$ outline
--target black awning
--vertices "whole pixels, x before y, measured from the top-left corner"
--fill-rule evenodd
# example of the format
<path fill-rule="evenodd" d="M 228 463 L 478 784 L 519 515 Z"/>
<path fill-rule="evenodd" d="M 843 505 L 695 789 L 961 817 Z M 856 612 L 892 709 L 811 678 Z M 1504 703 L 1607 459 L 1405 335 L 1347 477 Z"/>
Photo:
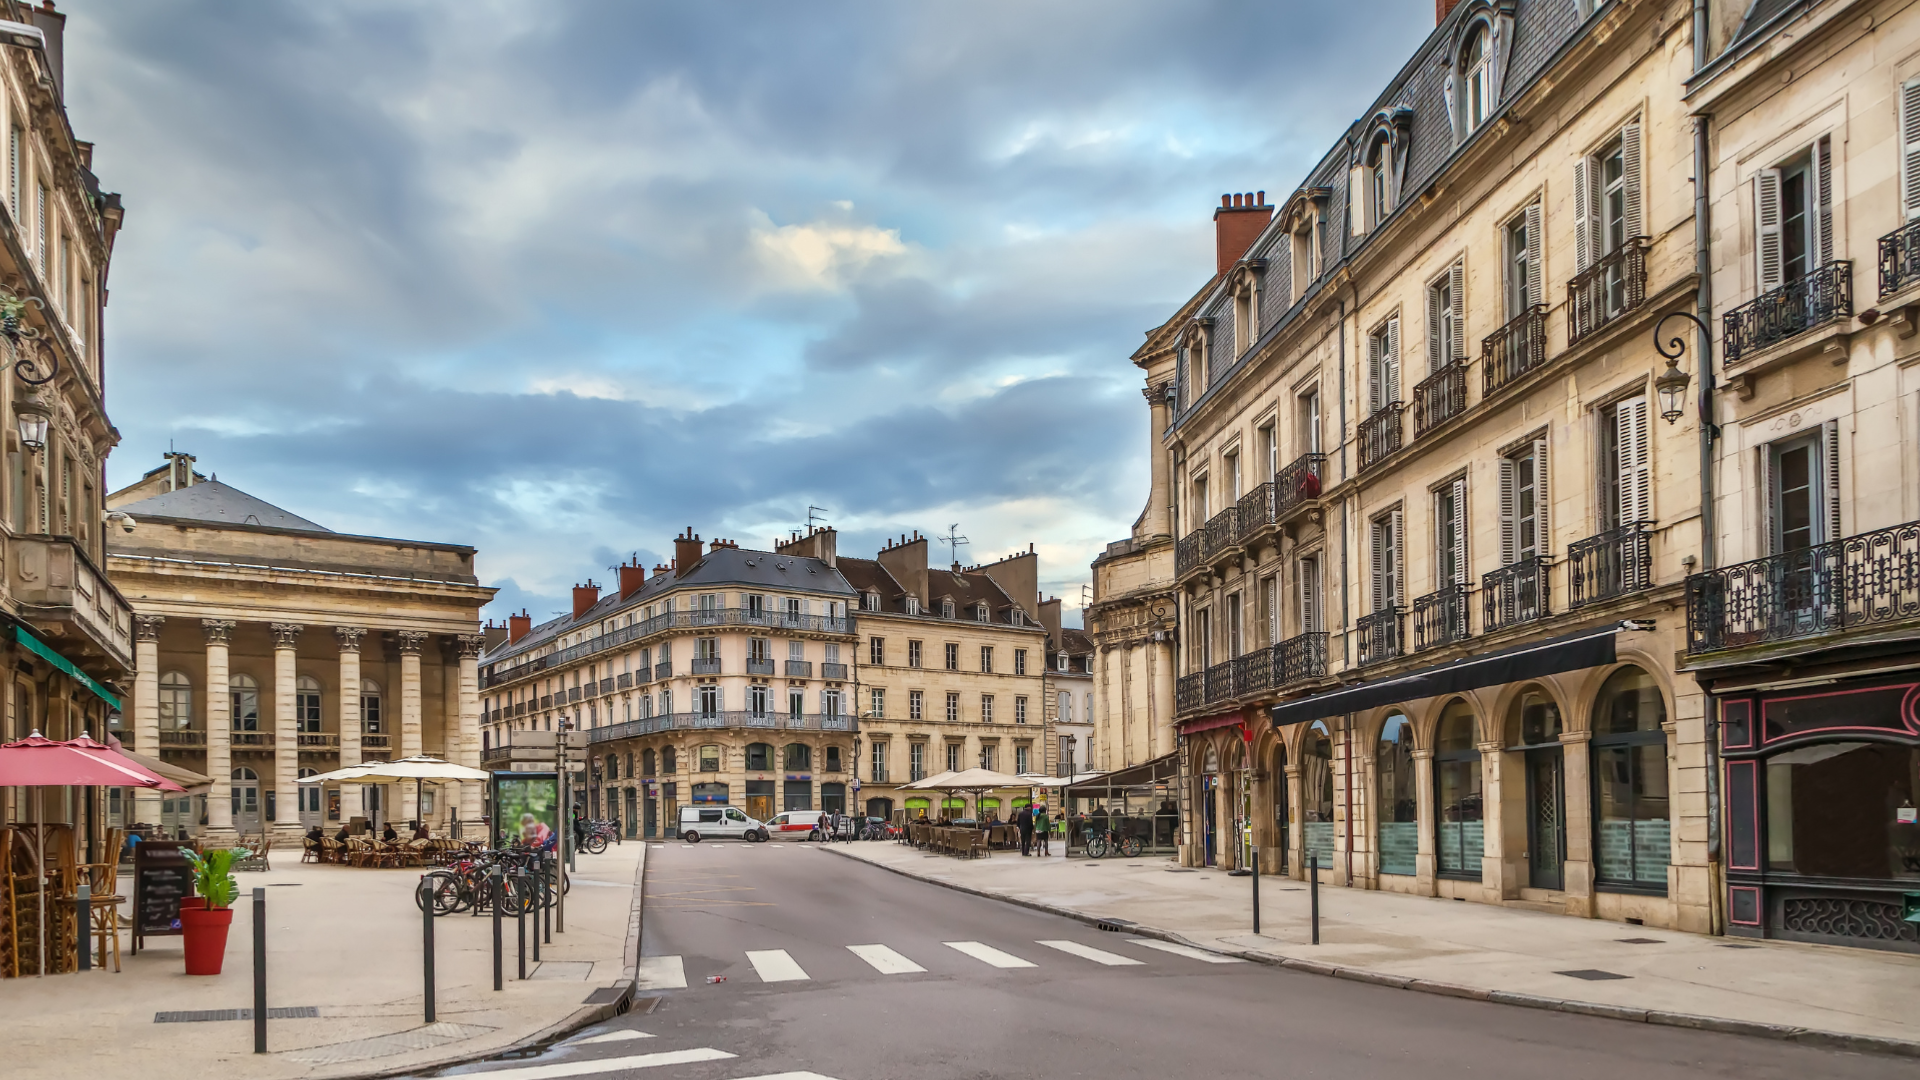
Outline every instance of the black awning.
<path fill-rule="evenodd" d="M 1285 726 L 1443 694 L 1532 679 L 1561 672 L 1615 663 L 1615 635 L 1621 631 L 1647 628 L 1632 622 L 1620 622 L 1466 658 L 1386 679 L 1349 686 L 1271 707 L 1270 714 L 1274 726 Z"/>
<path fill-rule="evenodd" d="M 1118 788 L 1148 786 L 1176 777 L 1179 771 L 1178 750 L 1151 760 L 1090 778 L 1068 786 L 1065 791 L 1066 795 L 1082 797 L 1106 792 Z"/>

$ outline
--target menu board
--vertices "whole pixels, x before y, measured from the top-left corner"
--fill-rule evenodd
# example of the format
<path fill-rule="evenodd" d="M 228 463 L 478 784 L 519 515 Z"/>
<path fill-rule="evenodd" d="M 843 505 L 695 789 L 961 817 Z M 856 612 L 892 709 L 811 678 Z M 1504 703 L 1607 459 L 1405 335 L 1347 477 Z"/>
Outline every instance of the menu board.
<path fill-rule="evenodd" d="M 193 871 L 181 851 L 189 845 L 180 842 L 145 840 L 134 846 L 134 920 L 132 948 L 136 955 L 144 937 L 181 935 L 179 911 L 183 899 L 193 895 Z"/>

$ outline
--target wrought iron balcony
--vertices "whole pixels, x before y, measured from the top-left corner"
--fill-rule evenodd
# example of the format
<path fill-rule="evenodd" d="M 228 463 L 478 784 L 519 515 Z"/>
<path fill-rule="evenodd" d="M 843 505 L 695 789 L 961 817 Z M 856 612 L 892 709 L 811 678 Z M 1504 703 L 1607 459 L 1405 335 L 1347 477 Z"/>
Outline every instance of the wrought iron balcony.
<path fill-rule="evenodd" d="M 1920 522 L 1912 522 L 1690 576 L 1687 581 L 1688 652 L 1699 653 L 1806 637 L 1920 618 Z"/>
<path fill-rule="evenodd" d="M 1358 425 L 1356 437 L 1359 447 L 1359 470 L 1365 471 L 1403 448 L 1403 403 L 1396 401 L 1381 407 Z"/>
<path fill-rule="evenodd" d="M 765 658 L 749 658 L 746 663 L 747 674 L 769 676 L 775 674 L 775 661 Z"/>
<path fill-rule="evenodd" d="M 821 678 L 828 680 L 843 680 L 847 678 L 847 665 L 843 663 L 823 662 L 821 666 Z"/>
<path fill-rule="evenodd" d="M 1176 711 L 1186 712 L 1203 707 L 1207 699 L 1205 698 L 1206 679 L 1204 671 L 1179 676 L 1176 685 Z"/>
<path fill-rule="evenodd" d="M 790 678 L 810 678 L 812 674 L 812 661 L 794 660 L 789 659 L 785 663 L 785 675 Z"/>
<path fill-rule="evenodd" d="M 1232 674 L 1232 696 L 1239 697 L 1270 691 L 1274 688 L 1274 655 L 1270 648 L 1262 648 L 1231 660 Z"/>
<path fill-rule="evenodd" d="M 1304 506 L 1317 502 L 1323 488 L 1326 454 L 1316 452 L 1303 455 L 1282 469 L 1274 481 L 1276 521 L 1284 520 L 1293 512 Z"/>
<path fill-rule="evenodd" d="M 1546 361 L 1546 305 L 1535 305 L 1483 340 L 1482 355 L 1485 394 L 1489 395 L 1528 372 L 1543 366 Z"/>
<path fill-rule="evenodd" d="M 615 683 L 615 687 L 621 690 L 630 689 L 634 684 L 634 677 L 632 673 L 622 673 L 617 676 Z M 644 672 L 642 676 L 644 681 Z"/>
<path fill-rule="evenodd" d="M 613 724 L 591 730 L 588 734 L 592 743 L 610 742 L 632 737 L 678 730 L 715 730 L 730 729 L 767 730 L 858 731 L 857 721 L 848 714 L 822 714 L 782 715 L 766 712 L 691 712 L 667 714 Z"/>
<path fill-rule="evenodd" d="M 1878 243 L 1879 265 L 1879 296 L 1884 298 L 1920 280 L 1920 218 L 1880 238 Z"/>
<path fill-rule="evenodd" d="M 1457 360 L 1440 368 L 1414 388 L 1415 438 L 1420 437 L 1430 430 L 1465 412 L 1467 407 L 1467 378 L 1465 365 Z"/>
<path fill-rule="evenodd" d="M 604 695 L 614 692 L 615 688 L 615 679 L 610 677 L 600 680 L 599 687 L 599 692 Z"/>
<path fill-rule="evenodd" d="M 541 709 L 551 708 L 553 701 L 552 695 L 543 695 L 539 700 Z"/>
<path fill-rule="evenodd" d="M 588 681 L 581 689 L 585 697 L 589 699 L 596 698 L 600 693 L 597 681 Z"/>
<path fill-rule="evenodd" d="M 1646 275 L 1645 254 L 1651 242 L 1649 237 L 1637 236 L 1627 240 L 1623 246 L 1603 256 L 1586 270 L 1572 279 L 1568 285 L 1569 345 L 1575 343 L 1642 305 L 1645 301 Z"/>
<path fill-rule="evenodd" d="M 1414 646 L 1416 651 L 1430 649 L 1465 639 L 1471 635 L 1470 622 L 1469 589 L 1465 583 L 1451 585 L 1416 599 L 1413 604 Z"/>
<path fill-rule="evenodd" d="M 1405 655 L 1403 620 L 1403 608 L 1392 606 L 1361 617 L 1355 623 L 1359 664 L 1363 666 L 1387 661 Z"/>
<path fill-rule="evenodd" d="M 1550 614 L 1550 572 L 1551 560 L 1545 557 L 1535 557 L 1514 563 L 1483 575 L 1482 589 L 1484 598 L 1483 631 L 1488 634 L 1510 626 L 1543 618 Z"/>
<path fill-rule="evenodd" d="M 664 680 L 670 678 L 672 674 L 672 664 L 670 660 L 657 663 L 654 668 L 654 676 L 655 680 Z"/>
<path fill-rule="evenodd" d="M 1724 363 L 1734 365 L 1752 353 L 1787 340 L 1816 327 L 1852 315 L 1851 262 L 1842 260 L 1831 262 L 1799 280 L 1764 293 L 1756 299 L 1726 313 L 1723 318 Z"/>
<path fill-rule="evenodd" d="M 1211 665 L 1205 672 L 1205 697 L 1207 702 L 1211 703 L 1228 700 L 1235 696 L 1233 680 L 1233 661 L 1227 661 Z"/>
<path fill-rule="evenodd" d="M 1205 525 L 1206 551 L 1209 556 L 1232 546 L 1237 538 L 1237 507 L 1228 507 L 1213 516 Z"/>
<path fill-rule="evenodd" d="M 690 673 L 694 675 L 717 675 L 721 673 L 721 661 L 719 657 L 696 658 L 690 662 Z"/>
<path fill-rule="evenodd" d="M 1277 685 L 1284 686 L 1305 680 L 1325 677 L 1328 670 L 1328 635 L 1324 632 L 1309 632 L 1284 640 L 1272 647 L 1274 676 Z"/>
<path fill-rule="evenodd" d="M 1276 523 L 1275 486 L 1274 481 L 1267 481 L 1255 486 L 1253 490 L 1239 500 L 1237 505 L 1238 529 L 1237 539 L 1243 542 L 1264 527 Z"/>
<path fill-rule="evenodd" d="M 567 694 L 567 700 L 570 702 L 579 702 L 582 698 L 582 687 L 575 686 L 568 689 Z"/>
<path fill-rule="evenodd" d="M 1648 588 L 1652 585 L 1649 523 L 1635 522 L 1571 544 L 1568 551 L 1568 608 L 1575 609 Z"/>
<path fill-rule="evenodd" d="M 1206 552 L 1204 528 L 1192 531 L 1176 544 L 1176 575 L 1182 575 L 1199 566 Z"/>

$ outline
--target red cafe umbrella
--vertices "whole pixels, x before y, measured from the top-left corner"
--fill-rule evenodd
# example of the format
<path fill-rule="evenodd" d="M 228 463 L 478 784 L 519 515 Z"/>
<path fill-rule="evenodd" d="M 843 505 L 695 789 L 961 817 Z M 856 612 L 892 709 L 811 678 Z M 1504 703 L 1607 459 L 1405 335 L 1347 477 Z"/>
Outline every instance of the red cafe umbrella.
<path fill-rule="evenodd" d="M 0 746 L 0 786 L 67 786 L 134 787 L 180 792 L 184 789 L 116 753 L 109 747 L 85 736 L 66 742 L 47 739 L 36 731 L 27 738 Z"/>

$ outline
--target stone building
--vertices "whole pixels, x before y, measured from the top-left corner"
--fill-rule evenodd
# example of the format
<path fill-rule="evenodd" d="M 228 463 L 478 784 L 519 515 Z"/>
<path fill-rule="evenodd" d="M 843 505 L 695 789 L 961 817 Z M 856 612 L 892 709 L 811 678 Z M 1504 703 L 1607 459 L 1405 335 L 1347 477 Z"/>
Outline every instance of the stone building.
<path fill-rule="evenodd" d="M 1093 771 L 1095 721 L 1094 667 L 1096 655 L 1093 639 L 1083 630 L 1049 625 L 1044 698 L 1050 730 L 1048 741 L 1049 756 L 1045 766 L 1055 777 L 1068 777 Z M 1058 601 L 1054 601 L 1057 623 Z"/>
<path fill-rule="evenodd" d="M 1133 534 L 1095 562 L 1102 687 L 1120 733 L 1181 754 L 1184 862 L 1301 875 L 1311 855 L 1331 883 L 1699 930 L 1713 928 L 1711 777 L 1700 690 L 1671 660 L 1685 644 L 1684 581 L 1700 554 L 1700 425 L 1663 402 L 1654 325 L 1695 302 L 1691 129 L 1680 95 L 1692 65 L 1689 3 L 1473 0 L 1442 5 L 1434 33 L 1296 188 L 1271 204 L 1261 192 L 1222 197 L 1215 276 L 1140 350 L 1155 444 L 1149 504 Z M 1154 671 L 1175 668 L 1174 700 L 1160 712 Z"/>
<path fill-rule="evenodd" d="M 166 464 L 108 497 L 108 505 L 137 524 L 108 543 L 108 571 L 131 600 L 137 656 L 130 726 L 133 746 L 213 778 L 208 796 L 162 800 L 158 793 L 137 793 L 136 819 L 220 839 L 270 832 L 291 842 L 307 827 L 365 817 L 373 822 L 426 820 L 438 833 L 481 820 L 483 791 L 478 783 L 425 788 L 418 806 L 414 784 L 301 788 L 297 778 L 362 762 L 428 753 L 477 768 L 480 748 L 477 663 L 481 645 L 479 611 L 497 591 L 477 583 L 473 547 L 337 533 L 195 471 L 192 456 L 169 452 Z"/>
<path fill-rule="evenodd" d="M 119 195 L 103 192 L 91 169 L 93 145 L 76 139 L 65 108 L 63 59 L 64 14 L 9 0 L 0 4 L 0 123 L 11 163 L 0 189 L 0 405 L 7 422 L 0 439 L 7 479 L 0 487 L 0 623 L 0 653 L 8 672 L 3 740 L 19 739 L 37 730 L 53 738 L 105 737 L 121 711 L 125 675 L 133 666 L 132 612 L 104 572 L 106 532 L 118 523 L 103 521 L 104 462 L 119 438 L 105 411 L 105 356 L 100 332 L 110 259 L 123 216 Z M 38 821 L 77 821 L 76 793 L 50 789 L 39 793 Z M 32 789 L 0 789 L 0 821 L 33 820 Z"/>

